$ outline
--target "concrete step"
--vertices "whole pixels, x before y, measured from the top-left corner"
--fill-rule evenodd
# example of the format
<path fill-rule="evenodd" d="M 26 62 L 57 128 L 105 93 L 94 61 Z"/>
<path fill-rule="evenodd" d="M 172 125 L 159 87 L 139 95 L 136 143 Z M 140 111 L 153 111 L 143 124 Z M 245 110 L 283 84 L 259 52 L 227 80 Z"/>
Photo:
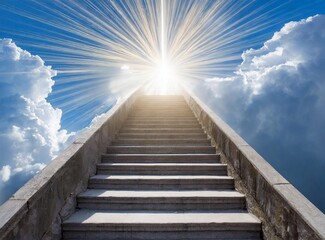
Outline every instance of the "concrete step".
<path fill-rule="evenodd" d="M 168 99 L 159 99 L 141 100 L 137 100 L 135 104 L 135 106 L 155 105 L 158 104 L 165 106 L 166 105 L 172 105 L 183 104 L 187 104 L 184 98 L 182 99 L 172 99 L 174 100 Z"/>
<path fill-rule="evenodd" d="M 177 125 L 181 125 L 182 121 L 178 120 L 165 119 L 160 117 L 155 117 L 157 118 L 147 119 L 141 118 L 133 120 L 126 120 L 128 121 L 124 123 L 127 124 L 133 125 L 142 124 L 147 124 L 145 123 L 152 124 L 167 124 L 171 125 L 175 123 Z M 193 124 L 197 124 L 201 126 L 197 120 L 195 119 L 189 119 L 186 121 L 184 121 L 184 124 L 189 125 Z"/>
<path fill-rule="evenodd" d="M 144 111 L 191 111 L 191 110 L 188 106 L 184 105 L 182 106 L 178 105 L 180 106 L 159 106 L 161 107 L 153 106 L 145 106 L 137 107 L 132 109 L 133 112 Z"/>
<path fill-rule="evenodd" d="M 130 120 L 196 120 L 197 122 L 197 118 L 193 115 L 194 116 L 180 118 L 178 117 L 171 116 L 159 117 L 151 116 L 153 117 L 148 116 L 150 117 L 133 117 L 131 116 L 127 119 Z"/>
<path fill-rule="evenodd" d="M 192 123 L 188 124 L 189 123 L 180 124 L 164 123 L 160 124 L 150 123 L 139 123 L 137 124 L 133 123 L 128 123 L 124 124 L 124 127 L 129 128 L 172 128 L 176 129 L 189 128 L 202 128 L 200 124 L 196 123 Z"/>
<path fill-rule="evenodd" d="M 174 102 L 170 103 L 166 102 L 164 103 L 155 102 L 151 103 L 143 103 L 141 104 L 137 103 L 135 104 L 133 109 L 139 110 L 148 108 L 161 109 L 170 109 L 168 108 L 173 107 L 184 108 L 189 109 L 189 105 L 185 102 Z"/>
<path fill-rule="evenodd" d="M 136 101 L 135 106 L 139 106 L 139 107 L 148 105 L 157 106 L 155 105 L 160 105 L 164 106 L 169 105 L 187 104 L 185 100 L 186 99 L 151 99 L 149 100 L 140 100 Z"/>
<path fill-rule="evenodd" d="M 132 111 L 130 115 L 130 116 L 139 115 L 155 115 L 170 116 L 177 117 L 178 115 L 182 115 L 190 117 L 190 116 L 194 116 L 193 112 L 189 110 L 187 111 L 172 110 L 166 111 L 152 111 L 148 110 L 146 111 Z"/>
<path fill-rule="evenodd" d="M 98 209 L 115 210 L 158 210 L 180 211 L 193 210 L 197 211 L 204 210 L 214 210 L 237 209 L 245 209 L 245 196 L 242 194 L 235 191 L 116 191 L 112 190 L 108 191 L 103 189 L 90 189 L 78 195 L 78 208 Z"/>
<path fill-rule="evenodd" d="M 125 153 L 134 154 L 181 154 L 200 153 L 209 153 L 211 154 L 216 153 L 216 149 L 214 147 L 208 146 L 109 146 L 107 149 L 107 153 L 116 154 L 127 154 Z"/>
<path fill-rule="evenodd" d="M 172 113 L 165 112 L 167 113 L 152 113 L 154 112 L 142 113 L 135 112 L 130 114 L 130 117 L 167 117 L 172 115 L 172 116 L 180 118 L 187 117 L 187 118 L 194 117 L 193 113 L 182 113 L 178 112 Z"/>
<path fill-rule="evenodd" d="M 134 106 L 136 108 L 154 107 L 158 108 L 161 107 L 176 106 L 180 106 L 189 107 L 187 103 L 184 101 L 159 101 L 151 100 L 153 101 L 149 103 L 147 102 L 136 102 Z"/>
<path fill-rule="evenodd" d="M 102 154 L 102 162 L 105 163 L 113 162 L 124 163 L 220 163 L 220 154 Z"/>
<path fill-rule="evenodd" d="M 186 112 L 193 113 L 191 109 L 187 106 L 163 106 L 165 107 L 153 106 L 151 107 L 149 106 L 145 107 L 137 108 L 132 109 L 132 113 L 139 112 L 169 112 L 173 113 L 178 112 Z"/>
<path fill-rule="evenodd" d="M 183 102 L 178 102 L 180 103 L 159 103 L 141 104 L 142 105 L 136 104 L 132 110 L 135 111 L 139 111 L 148 109 L 157 110 L 164 110 L 177 109 L 186 110 L 190 110 L 190 108 L 187 104 Z"/>
<path fill-rule="evenodd" d="M 73 214 L 70 218 L 63 223 L 63 239 L 94 239 L 98 240 L 102 239 L 111 240 L 123 239 L 150 240 L 174 240 L 185 239 L 189 240 L 216 239 L 261 239 L 261 222 L 256 218 L 250 214 L 239 211 L 235 212 L 164 212 L 136 211 L 130 212 L 102 210 L 94 210 L 82 209 Z"/>
<path fill-rule="evenodd" d="M 186 190 L 219 190 L 223 189 L 232 190 L 234 189 L 234 178 L 227 176 L 213 176 L 205 175 L 201 176 L 185 175 L 171 175 L 167 176 L 153 175 L 145 175 L 141 176 L 137 175 L 95 175 L 89 179 L 88 188 L 92 189 L 94 188 L 98 189 L 125 190 Z"/>
<path fill-rule="evenodd" d="M 134 105 L 116 140 L 107 149 L 107 154 L 102 154 L 102 163 L 97 164 L 97 175 L 90 177 L 87 190 L 76 197 L 79 210 L 62 224 L 63 234 L 63 239 L 120 240 L 124 239 L 143 240 L 170 240 L 239 239 L 262 239 L 261 230 L 261 222 L 246 211 L 246 203 L 245 196 L 234 189 L 234 179 L 227 175 L 227 164 L 220 164 L 220 155 L 216 153 L 216 148 L 211 146 L 211 142 L 186 102 L 183 96 L 142 96 Z"/>
<path fill-rule="evenodd" d="M 144 109 L 133 110 L 133 113 L 167 113 L 171 114 L 178 113 L 186 113 L 193 114 L 193 112 L 188 108 L 168 108 L 164 109 L 160 108 L 142 108 Z"/>
<path fill-rule="evenodd" d="M 133 133 L 143 133 L 141 134 L 148 133 L 156 134 L 163 133 L 169 134 L 172 133 L 176 134 L 191 133 L 203 133 L 204 131 L 201 127 L 193 128 L 177 128 L 179 129 L 171 128 L 135 128 L 123 127 L 120 131 L 120 133 L 132 134 Z"/>
<path fill-rule="evenodd" d="M 183 96 L 179 95 L 172 95 L 168 96 L 164 95 L 165 96 L 153 95 L 147 95 L 147 96 L 137 99 L 137 103 L 153 103 L 155 101 L 160 102 L 158 103 L 165 102 L 163 103 L 170 102 L 186 102 Z"/>
<path fill-rule="evenodd" d="M 158 163 L 98 163 L 97 166 L 97 174 L 103 175 L 107 174 L 114 175 L 168 175 L 223 175 L 223 176 L 227 175 L 227 165 L 219 163 Z"/>
<path fill-rule="evenodd" d="M 199 123 L 196 119 L 186 120 L 179 119 L 173 120 L 158 119 L 140 120 L 128 119 L 124 124 L 159 124 L 174 124 L 178 125 L 183 124 L 199 124 Z"/>
<path fill-rule="evenodd" d="M 114 141 L 112 142 L 112 146 L 211 146 L 211 142 L 210 140 L 190 139 L 143 139 L 122 139 L 120 140 Z"/>
<path fill-rule="evenodd" d="M 162 133 L 158 134 L 150 133 L 145 133 L 141 134 L 139 133 L 134 134 L 126 133 L 121 133 L 118 135 L 118 139 L 194 139 L 207 140 L 208 138 L 206 134 L 205 135 L 202 129 L 202 133 L 184 133 L 180 134 L 176 133 Z"/>

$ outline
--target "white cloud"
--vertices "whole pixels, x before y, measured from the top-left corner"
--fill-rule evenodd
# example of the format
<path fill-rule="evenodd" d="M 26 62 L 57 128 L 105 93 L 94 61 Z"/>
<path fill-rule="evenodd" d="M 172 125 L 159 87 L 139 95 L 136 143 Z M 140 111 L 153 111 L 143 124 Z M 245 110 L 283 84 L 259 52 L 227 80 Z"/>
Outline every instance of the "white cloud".
<path fill-rule="evenodd" d="M 244 52 L 242 56 L 243 60 L 236 73 L 233 77 L 224 79 L 216 78 L 207 79 L 204 86 L 213 91 L 215 98 L 211 99 L 205 98 L 211 107 L 238 131 L 282 173 L 299 188 L 321 208 L 325 211 L 325 193 L 318 190 L 325 184 L 323 174 L 325 164 L 323 151 L 324 147 L 325 127 L 325 35 L 325 16 L 319 15 L 300 21 L 288 23 L 259 49 L 251 49 Z"/>
<path fill-rule="evenodd" d="M 4 200 L 32 176 L 38 172 L 66 146 L 74 138 L 74 133 L 69 133 L 65 130 L 62 130 L 60 124 L 62 112 L 60 109 L 55 109 L 45 98 L 51 93 L 54 82 L 52 79 L 57 73 L 49 67 L 44 65 L 44 61 L 38 56 L 34 56 L 18 47 L 9 39 L 0 39 L 0 107 L 1 111 L 0 118 L 0 193 L 0 202 Z"/>
<path fill-rule="evenodd" d="M 5 166 L 4 165 L 0 171 L 0 175 L 1 179 L 3 182 L 7 182 L 10 178 L 11 172 L 11 167 L 8 165 Z"/>

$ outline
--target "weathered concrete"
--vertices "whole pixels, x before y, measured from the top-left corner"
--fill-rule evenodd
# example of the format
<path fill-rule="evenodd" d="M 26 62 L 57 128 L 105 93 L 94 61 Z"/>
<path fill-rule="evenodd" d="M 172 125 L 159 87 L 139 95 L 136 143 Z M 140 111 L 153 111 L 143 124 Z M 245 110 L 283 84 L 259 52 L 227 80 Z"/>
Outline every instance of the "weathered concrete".
<path fill-rule="evenodd" d="M 155 154 L 159 153 L 164 154 L 173 154 L 180 153 L 178 154 L 193 153 L 211 153 L 209 154 L 216 153 L 216 152 L 214 148 L 210 146 L 194 146 L 196 147 L 190 146 L 112 146 L 108 147 L 108 153 L 118 153 L 125 154 L 127 153 L 134 154 L 138 153 Z"/>
<path fill-rule="evenodd" d="M 193 211 L 212 210 L 227 210 L 232 209 L 236 210 L 240 209 L 245 210 L 245 196 L 235 191 L 141 191 L 143 190 L 133 191 L 128 190 L 126 191 L 119 191 L 100 189 L 90 189 L 85 192 L 80 194 L 78 197 L 78 207 L 88 209 L 122 210 L 144 210 L 159 211 L 163 210 L 172 211 L 182 211 L 189 210 Z"/>
<path fill-rule="evenodd" d="M 144 162 L 153 163 L 157 162 L 162 163 L 170 163 L 168 162 L 175 163 L 175 162 L 182 163 L 219 163 L 220 161 L 220 155 L 218 154 L 163 154 L 102 154 L 102 162 L 110 162 L 129 163 Z"/>
<path fill-rule="evenodd" d="M 232 177 L 227 176 L 227 164 L 219 164 L 219 156 L 188 106 L 183 97 L 155 96 L 146 96 L 138 100 L 146 99 L 147 104 L 140 109 L 135 108 L 118 135 L 116 140 L 107 148 L 107 154 L 103 154 L 103 163 L 97 164 L 97 175 L 90 178 L 87 191 L 78 195 L 77 200 L 79 210 L 73 216 L 63 223 L 63 239 L 130 239 L 145 240 L 168 239 L 261 239 L 261 226 L 259 220 L 247 213 L 245 206 L 245 197 L 234 190 L 234 182 Z M 149 116 L 136 121 L 132 116 L 144 112 Z M 175 121 L 176 112 L 181 113 L 187 112 L 190 118 L 181 116 Z M 184 131 L 176 133 L 172 131 L 166 133 L 160 130 L 167 128 Z M 130 129 L 143 130 L 136 133 L 130 133 Z M 158 104 L 149 107 L 148 102 Z M 193 133 L 190 129 L 201 129 Z M 178 103 L 173 103 L 174 99 L 178 99 Z M 161 115 L 160 119 L 152 118 Z M 168 102 L 169 108 L 165 107 Z M 172 115 L 174 119 L 170 120 Z"/>
<path fill-rule="evenodd" d="M 181 239 L 260 239 L 259 231 L 260 229 L 260 222 L 254 217 L 247 213 L 220 213 L 216 212 L 212 213 L 155 213 L 133 212 L 129 213 L 123 212 L 97 211 L 84 209 L 79 211 L 70 219 L 64 224 L 64 235 L 65 239 L 142 239 L 150 240 Z"/>
<path fill-rule="evenodd" d="M 194 129 L 192 123 L 197 123 L 192 113 L 177 110 L 185 107 L 183 97 L 175 96 L 163 101 L 152 98 L 142 97 L 136 104 L 135 101 L 142 92 L 139 88 L 128 98 L 122 101 L 79 138 L 65 151 L 39 174 L 30 181 L 0 208 L 0 239 L 61 239 L 61 224 L 64 220 L 65 239 L 128 239 L 132 237 L 139 239 L 183 239 L 217 239 L 221 238 L 234 239 L 260 239 L 260 221 L 243 210 L 243 195 L 239 194 L 239 199 L 234 197 L 234 187 L 245 194 L 248 210 L 262 220 L 264 239 L 324 239 L 324 215 L 306 199 L 226 124 L 201 102 L 184 90 L 185 99 L 217 148 L 204 145 L 209 141 L 199 124 Z M 70 218 L 79 200 L 80 206 L 113 210 L 117 206 L 123 207 L 120 212 L 90 211 L 84 209 Z M 201 203 L 201 209 L 217 211 L 208 213 L 201 213 L 142 212 L 158 208 L 163 211 L 200 209 Z M 137 111 L 140 104 L 150 109 L 165 106 L 162 111 Z M 124 127 L 117 138 L 117 133 L 125 122 L 128 116 L 132 127 Z M 221 163 L 227 163 L 229 176 L 219 176 L 226 173 L 225 165 L 219 164 L 221 158 Z M 122 211 L 131 207 L 139 213 Z M 107 201 L 116 201 L 115 205 L 106 205 Z M 192 124 L 178 124 L 180 119 Z M 96 170 L 108 175 L 94 175 Z M 105 192 L 98 196 L 100 188 L 104 188 Z M 210 175 L 209 165 L 216 175 Z M 203 144 L 187 145 L 198 141 Z M 102 156 L 103 164 L 98 164 Z M 129 206 L 130 200 L 135 205 Z M 142 175 L 136 175 L 137 170 Z M 150 172 L 156 175 L 146 175 Z M 138 221 L 142 215 L 143 221 Z"/>
<path fill-rule="evenodd" d="M 299 192 L 233 130 L 202 102 L 197 98 L 187 89 L 183 87 L 183 94 L 187 102 L 198 119 L 201 123 L 215 145 L 221 151 L 222 161 L 229 164 L 229 173 L 235 178 L 236 188 L 242 191 L 247 197 L 249 211 L 258 216 L 263 222 L 264 239 L 325 239 L 325 218 L 323 213 L 319 210 Z"/>
<path fill-rule="evenodd" d="M 202 176 L 180 175 L 162 176 L 152 175 L 145 176 L 129 175 L 97 175 L 90 178 L 88 188 L 98 188 L 114 190 L 139 190 L 137 189 L 146 190 L 207 190 L 218 190 L 225 189 L 229 190 L 234 188 L 234 178 L 227 176 Z"/>
<path fill-rule="evenodd" d="M 89 176 L 94 175 L 97 163 L 100 159 L 102 154 L 106 149 L 107 145 L 115 139 L 116 134 L 127 117 L 135 101 L 142 93 L 142 89 L 138 87 L 129 97 L 121 99 L 106 115 L 98 120 L 91 128 L 86 131 L 69 147 L 58 157 L 51 162 L 47 167 L 33 178 L 23 187 L 19 190 L 5 203 L 0 208 L 0 239 L 25 239 L 29 240 L 46 239 L 61 239 L 61 222 L 71 215 L 75 210 L 77 194 L 85 190 L 87 186 Z"/>
<path fill-rule="evenodd" d="M 211 144 L 212 143 L 208 140 L 196 139 L 124 139 L 116 141 L 115 141 L 111 144 L 114 146 L 140 146 L 138 145 L 147 146 L 210 146 Z"/>
<path fill-rule="evenodd" d="M 169 163 L 101 163 L 97 165 L 97 174 L 125 175 L 129 174 L 136 175 L 198 175 L 227 175 L 227 165 L 218 163 Z"/>
<path fill-rule="evenodd" d="M 177 133 L 161 133 L 157 134 L 151 133 L 144 133 L 146 134 L 140 133 L 135 134 L 131 133 L 120 133 L 118 139 L 163 139 L 182 139 L 180 140 L 189 139 L 207 139 L 207 136 L 204 134 L 202 129 L 201 133 L 181 133 L 183 134 Z"/>

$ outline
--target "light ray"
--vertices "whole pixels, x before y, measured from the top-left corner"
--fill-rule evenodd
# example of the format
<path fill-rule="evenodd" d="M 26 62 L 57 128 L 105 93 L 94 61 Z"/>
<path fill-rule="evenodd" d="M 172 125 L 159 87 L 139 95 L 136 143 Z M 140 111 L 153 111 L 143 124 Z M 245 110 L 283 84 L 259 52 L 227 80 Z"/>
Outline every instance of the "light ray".
<path fill-rule="evenodd" d="M 270 29 L 299 16 L 299 9 L 295 12 L 287 12 L 284 6 L 292 1 L 274 0 L 269 1 L 201 0 L 127 0 L 114 1 L 100 0 L 96 1 L 86 0 L 81 1 L 41 0 L 23 0 L 16 6 L 7 1 L 0 3 L 0 8 L 9 14 L 0 18 L 17 26 L 14 33 L 10 27 L 1 30 L 8 37 L 18 40 L 20 45 L 32 52 L 34 51 L 59 71 L 53 91 L 49 100 L 68 114 L 81 109 L 86 113 L 82 116 L 90 121 L 98 111 L 94 109 L 84 111 L 84 106 L 96 106 L 112 96 L 117 96 L 141 83 L 151 82 L 151 91 L 158 94 L 174 92 L 173 84 L 180 81 L 190 84 L 198 83 L 207 78 L 227 76 L 236 70 L 243 50 L 257 46 L 270 37 Z M 10 18 L 10 14 L 18 16 L 17 22 Z M 128 66 L 127 71 L 121 69 L 122 66 Z M 76 120 L 70 123 L 75 124 Z"/>

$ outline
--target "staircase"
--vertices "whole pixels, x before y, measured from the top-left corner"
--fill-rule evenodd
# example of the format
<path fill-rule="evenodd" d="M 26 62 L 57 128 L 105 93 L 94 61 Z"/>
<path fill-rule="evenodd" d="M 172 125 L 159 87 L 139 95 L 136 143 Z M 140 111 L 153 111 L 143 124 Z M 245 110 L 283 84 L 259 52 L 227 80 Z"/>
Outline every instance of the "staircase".
<path fill-rule="evenodd" d="M 261 239 L 261 224 L 259 220 L 245 210 L 245 196 L 234 189 L 234 181 L 232 177 L 227 176 L 227 165 L 220 163 L 220 157 L 212 146 L 207 136 L 182 96 L 144 96 L 137 100 L 133 110 L 117 138 L 102 156 L 102 162 L 97 165 L 97 174 L 89 179 L 88 190 L 77 197 L 78 210 L 62 224 L 63 232 L 63 239 L 153 239 L 157 240 L 174 239 Z"/>

